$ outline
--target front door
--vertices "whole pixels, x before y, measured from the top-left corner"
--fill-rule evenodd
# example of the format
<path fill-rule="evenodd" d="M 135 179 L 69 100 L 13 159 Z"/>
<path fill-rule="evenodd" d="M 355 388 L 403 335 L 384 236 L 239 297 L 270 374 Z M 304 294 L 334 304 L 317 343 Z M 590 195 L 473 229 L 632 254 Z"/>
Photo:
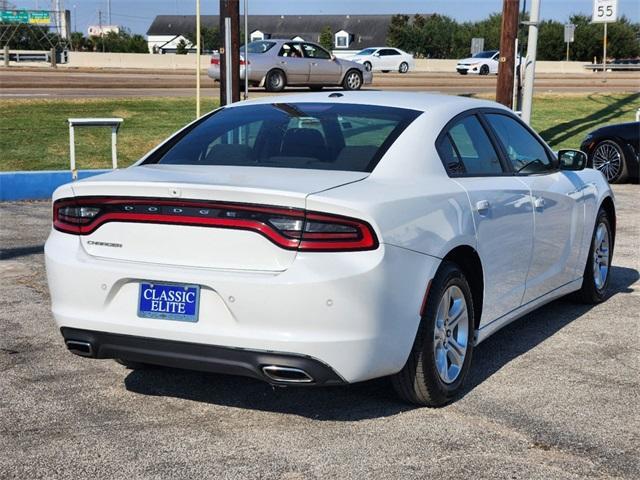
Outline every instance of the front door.
<path fill-rule="evenodd" d="M 342 69 L 339 63 L 333 59 L 330 53 L 317 45 L 308 43 L 303 43 L 302 48 L 306 59 L 309 63 L 310 71 L 309 83 L 323 85 L 338 85 L 341 81 Z"/>
<path fill-rule="evenodd" d="M 309 61 L 305 58 L 300 45 L 292 42 L 283 44 L 277 58 L 277 67 L 282 69 L 286 75 L 288 84 L 307 84 L 309 77 Z"/>
<path fill-rule="evenodd" d="M 517 177 L 526 184 L 531 191 L 535 226 L 533 256 L 527 277 L 526 288 L 523 303 L 527 303 L 580 277 L 582 272 L 578 262 L 583 231 L 584 204 L 582 198 L 582 182 L 574 172 L 559 171 L 554 158 L 538 138 L 517 120 L 510 116 L 497 113 L 489 113 L 484 116 L 495 132 Z"/>
<path fill-rule="evenodd" d="M 481 327 L 520 307 L 525 288 L 525 284 L 533 247 L 533 216 L 529 187 L 518 178 L 507 173 L 507 169 L 487 131 L 476 115 L 471 114 L 459 119 L 439 140 L 438 149 L 449 175 L 467 191 L 476 229 L 477 251 L 482 262 L 484 278 L 484 299 Z"/>

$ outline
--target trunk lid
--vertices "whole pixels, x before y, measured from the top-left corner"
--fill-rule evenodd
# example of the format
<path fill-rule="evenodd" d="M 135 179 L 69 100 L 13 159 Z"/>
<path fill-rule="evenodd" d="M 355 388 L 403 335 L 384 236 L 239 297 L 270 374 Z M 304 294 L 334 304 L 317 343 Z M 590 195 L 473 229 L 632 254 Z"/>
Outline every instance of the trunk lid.
<path fill-rule="evenodd" d="M 129 168 L 86 179 L 72 184 L 75 197 L 129 197 L 137 199 L 161 199 L 168 204 L 184 201 L 217 202 L 283 207 L 290 209 L 305 209 L 307 195 L 365 179 L 369 173 L 357 172 L 251 167 L 170 165 L 149 165 Z M 82 246 L 89 255 L 105 258 L 161 264 L 222 269 L 264 271 L 285 271 L 295 258 L 297 251 L 283 248 L 257 232 L 243 229 L 120 221 L 115 220 L 104 224 L 91 233 L 80 237 Z M 125 208 L 138 209 L 152 208 L 143 204 Z"/>

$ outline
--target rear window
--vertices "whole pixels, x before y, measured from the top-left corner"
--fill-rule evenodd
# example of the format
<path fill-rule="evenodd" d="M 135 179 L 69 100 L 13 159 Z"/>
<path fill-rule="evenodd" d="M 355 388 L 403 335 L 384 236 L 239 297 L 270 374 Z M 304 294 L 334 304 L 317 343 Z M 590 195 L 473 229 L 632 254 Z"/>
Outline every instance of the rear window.
<path fill-rule="evenodd" d="M 420 113 L 414 110 L 366 105 L 322 103 L 283 103 L 254 105 L 222 109 L 212 114 L 156 151 L 145 163 L 193 165 L 226 165 L 356 171 L 371 172 L 382 156 L 399 135 Z"/>

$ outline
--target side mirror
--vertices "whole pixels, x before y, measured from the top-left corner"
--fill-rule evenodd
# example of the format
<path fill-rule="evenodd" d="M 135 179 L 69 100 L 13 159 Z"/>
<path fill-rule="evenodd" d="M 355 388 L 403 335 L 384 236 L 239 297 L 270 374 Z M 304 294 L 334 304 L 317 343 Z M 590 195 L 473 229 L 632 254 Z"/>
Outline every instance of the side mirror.
<path fill-rule="evenodd" d="M 378 57 L 380 56 L 379 52 L 376 52 L 371 56 Z"/>
<path fill-rule="evenodd" d="M 557 155 L 560 169 L 568 171 L 577 171 L 582 170 L 586 167 L 587 161 L 587 154 L 579 150 L 560 150 Z"/>

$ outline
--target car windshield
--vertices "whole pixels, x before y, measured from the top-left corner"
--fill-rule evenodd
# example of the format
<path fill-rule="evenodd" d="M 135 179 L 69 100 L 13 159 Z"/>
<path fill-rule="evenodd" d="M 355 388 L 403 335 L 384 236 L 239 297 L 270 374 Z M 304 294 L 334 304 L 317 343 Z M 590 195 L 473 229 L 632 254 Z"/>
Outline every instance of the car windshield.
<path fill-rule="evenodd" d="M 273 103 L 220 109 L 180 133 L 148 158 L 145 163 L 196 165 L 224 165 L 355 171 L 370 172 L 398 136 L 421 112 L 413 110 L 369 105 L 322 103 Z"/>
<path fill-rule="evenodd" d="M 377 50 L 373 48 L 369 48 L 360 51 L 355 55 L 364 56 L 371 55 Z"/>
<path fill-rule="evenodd" d="M 497 52 L 498 51 L 482 51 L 484 52 L 475 53 L 477 54 L 473 55 L 473 58 L 490 58 L 494 56 Z"/>
<path fill-rule="evenodd" d="M 271 49 L 275 44 L 275 42 L 265 41 L 253 41 L 255 42 L 250 42 L 247 46 L 248 53 L 253 54 L 259 54 L 264 53 Z M 241 54 L 242 52 L 243 54 L 245 49 L 243 45 L 240 49 Z"/>

